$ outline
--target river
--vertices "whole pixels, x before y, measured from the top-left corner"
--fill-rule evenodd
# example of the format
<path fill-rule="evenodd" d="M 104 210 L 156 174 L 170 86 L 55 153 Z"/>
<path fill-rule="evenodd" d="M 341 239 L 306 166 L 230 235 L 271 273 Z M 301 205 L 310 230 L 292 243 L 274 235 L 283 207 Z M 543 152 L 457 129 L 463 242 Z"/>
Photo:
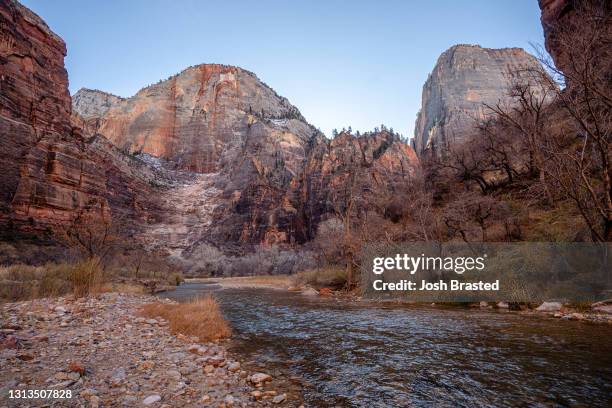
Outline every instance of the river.
<path fill-rule="evenodd" d="M 274 376 L 276 385 L 280 384 L 308 407 L 490 407 L 531 406 L 535 407 L 612 406 L 612 326 L 521 315 L 512 312 L 341 301 L 329 298 L 307 297 L 286 291 L 255 289 L 220 289 L 219 285 L 189 283 L 163 295 L 183 301 L 210 292 L 220 301 L 223 313 L 231 323 L 234 333 L 230 348 L 253 368 L 260 368 Z"/>

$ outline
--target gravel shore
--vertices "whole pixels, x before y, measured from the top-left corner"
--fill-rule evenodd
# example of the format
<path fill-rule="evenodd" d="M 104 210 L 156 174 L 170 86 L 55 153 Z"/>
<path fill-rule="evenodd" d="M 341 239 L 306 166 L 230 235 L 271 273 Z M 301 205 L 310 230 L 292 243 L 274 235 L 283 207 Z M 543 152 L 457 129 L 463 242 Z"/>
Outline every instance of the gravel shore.
<path fill-rule="evenodd" d="M 286 395 L 274 390 L 274 379 L 264 373 L 250 373 L 243 370 L 240 363 L 229 356 L 222 342 L 199 344 L 196 339 L 169 333 L 167 322 L 162 319 L 147 319 L 137 315 L 140 305 L 160 300 L 151 296 L 131 294 L 108 293 L 95 297 L 75 300 L 70 298 L 42 299 L 26 302 L 8 303 L 0 306 L 0 407 L 44 406 L 125 407 L 141 406 L 162 407 L 202 407 L 299 406 L 287 400 Z M 31 390 L 52 390 L 70 390 L 71 398 L 16 399 L 10 397 Z"/>

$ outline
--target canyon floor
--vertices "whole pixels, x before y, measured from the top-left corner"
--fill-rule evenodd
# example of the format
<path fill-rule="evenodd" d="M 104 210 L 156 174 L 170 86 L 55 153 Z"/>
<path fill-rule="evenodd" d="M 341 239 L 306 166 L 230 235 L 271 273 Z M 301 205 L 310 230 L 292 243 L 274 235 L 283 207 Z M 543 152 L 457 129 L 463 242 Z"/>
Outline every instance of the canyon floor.
<path fill-rule="evenodd" d="M 288 401 L 286 395 L 274 390 L 274 380 L 261 372 L 254 375 L 242 369 L 241 364 L 229 355 L 223 343 L 197 344 L 194 338 L 173 335 L 169 332 L 167 320 L 142 318 L 138 312 L 142 305 L 159 299 L 145 295 L 109 293 L 85 299 L 58 298 L 3 304 L 0 310 L 2 326 L 0 333 L 0 407 L 25 406 L 83 406 L 96 407 L 133 406 L 173 407 L 298 406 L 298 402 Z M 9 390 L 38 390 L 43 389 L 71 390 L 72 399 L 9 399 Z"/>

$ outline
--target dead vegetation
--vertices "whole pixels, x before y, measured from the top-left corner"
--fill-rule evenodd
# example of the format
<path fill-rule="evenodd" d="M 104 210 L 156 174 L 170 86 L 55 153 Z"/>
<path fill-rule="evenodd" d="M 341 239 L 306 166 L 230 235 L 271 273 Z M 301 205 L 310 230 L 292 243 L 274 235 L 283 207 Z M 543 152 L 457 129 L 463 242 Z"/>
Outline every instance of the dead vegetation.
<path fill-rule="evenodd" d="M 142 315 L 151 318 L 156 318 L 160 317 L 168 321 L 171 332 L 176 335 L 181 334 L 187 336 L 196 336 L 202 342 L 214 341 L 229 337 L 231 334 L 231 330 L 227 322 L 221 313 L 218 303 L 211 295 L 204 297 L 195 299 L 187 303 L 175 304 L 152 303 L 143 306 L 141 310 Z"/>
<path fill-rule="evenodd" d="M 101 292 L 103 285 L 103 273 L 98 261 L 93 259 L 88 259 L 83 261 L 74 263 L 49 264 L 37 267 L 19 264 L 0 268 L 0 300 L 12 301 L 21 300 L 27 300 L 35 298 L 60 296 L 70 294 L 80 297 Z"/>
<path fill-rule="evenodd" d="M 324 288 L 328 288 L 336 290 L 340 290 L 346 287 L 347 283 L 347 269 L 340 266 L 327 266 L 304 271 L 291 276 L 292 286 L 296 287 L 311 286 L 317 289 Z"/>
<path fill-rule="evenodd" d="M 363 206 L 367 192 L 356 183 L 368 169 L 354 162 L 342 193 L 335 196 L 333 216 L 320 223 L 313 245 L 323 256 L 323 263 L 333 270 L 344 268 L 347 272 L 346 289 L 352 289 L 357 284 L 352 274 L 359 261 L 359 255 L 369 243 L 426 242 L 462 241 L 467 242 L 566 241 L 612 241 L 612 150 L 611 143 L 612 119 L 610 77 L 612 70 L 612 27 L 609 7 L 603 2 L 576 2 L 576 16 L 571 23 L 554 27 L 556 46 L 564 51 L 562 67 L 557 68 L 543 52 L 540 56 L 541 68 L 508 73 L 516 80 L 508 91 L 510 102 L 485 106 L 486 118 L 475 123 L 474 132 L 464 143 L 442 146 L 421 158 L 421 171 L 407 176 L 398 174 L 390 178 L 404 181 L 388 187 L 389 194 L 380 196 L 374 205 Z M 304 279 L 316 282 L 316 270 L 304 275 Z"/>

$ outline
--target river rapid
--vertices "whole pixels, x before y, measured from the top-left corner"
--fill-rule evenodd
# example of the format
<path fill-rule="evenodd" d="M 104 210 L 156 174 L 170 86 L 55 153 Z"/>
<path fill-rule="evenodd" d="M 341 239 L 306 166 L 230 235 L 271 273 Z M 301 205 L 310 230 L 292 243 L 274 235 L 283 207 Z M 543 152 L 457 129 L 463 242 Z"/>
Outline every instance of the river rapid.
<path fill-rule="evenodd" d="M 608 325 L 526 316 L 510 312 L 343 301 L 328 298 L 310 297 L 278 290 L 254 289 L 222 289 L 215 284 L 186 283 L 164 296 L 183 301 L 212 292 L 219 302 L 234 331 L 229 351 L 239 355 L 251 369 L 260 369 L 274 376 L 276 385 L 289 392 L 291 399 L 303 401 L 306 407 L 514 407 L 518 406 L 541 407 L 612 407 L 612 327 Z"/>

